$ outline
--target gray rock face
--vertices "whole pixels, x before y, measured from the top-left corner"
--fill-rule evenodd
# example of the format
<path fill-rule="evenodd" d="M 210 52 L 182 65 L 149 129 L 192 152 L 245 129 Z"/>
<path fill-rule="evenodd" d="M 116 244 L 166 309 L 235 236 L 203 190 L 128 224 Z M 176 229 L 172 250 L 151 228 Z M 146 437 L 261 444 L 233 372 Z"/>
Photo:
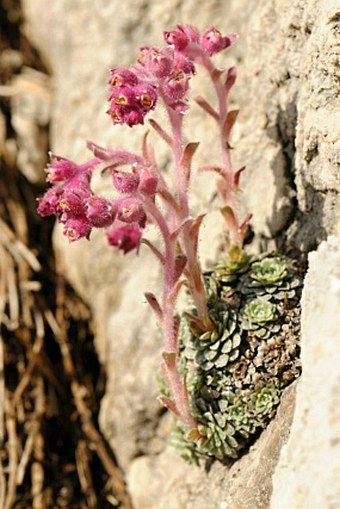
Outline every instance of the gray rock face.
<path fill-rule="evenodd" d="M 83 162 L 87 157 L 84 141 L 89 139 L 114 148 L 138 149 L 144 128 L 113 127 L 106 114 L 106 85 L 109 67 L 134 63 L 140 45 L 162 44 L 162 30 L 173 27 L 179 22 L 196 24 L 201 28 L 214 24 L 222 31 L 238 31 L 241 39 L 232 53 L 220 59 L 220 66 L 238 65 L 240 82 L 233 92 L 233 103 L 241 107 L 240 120 L 234 134 L 235 162 L 248 167 L 244 175 L 240 207 L 254 213 L 253 227 L 258 241 L 273 246 L 272 238 L 304 255 L 330 234 L 340 235 L 339 162 L 339 44 L 336 38 L 340 8 L 338 0 L 231 0 L 227 3 L 220 0 L 155 1 L 58 0 L 47 5 L 43 0 L 23 0 L 27 21 L 27 34 L 41 53 L 52 74 L 52 147 L 54 152 Z M 160 335 L 143 298 L 144 290 L 158 292 L 159 272 L 150 253 L 142 249 L 138 258 L 130 254 L 128 260 L 108 247 L 100 233 L 92 241 L 69 245 L 56 228 L 55 244 L 63 259 L 67 277 L 92 308 L 97 326 L 97 347 L 100 358 L 107 368 L 108 383 L 101 413 L 101 426 L 123 466 L 127 469 L 130 488 L 138 509 L 215 507 L 219 509 L 268 508 L 271 490 L 271 477 L 280 447 L 289 427 L 290 413 L 286 412 L 268 428 L 252 451 L 229 470 L 215 464 L 209 474 L 187 467 L 164 446 L 168 429 L 158 425 L 160 408 L 155 400 L 157 390 L 155 378 L 161 347 Z M 331 502 L 333 496 L 330 467 L 335 460 L 335 449 L 323 448 L 321 442 L 335 440 L 335 430 L 330 423 L 335 417 L 335 384 L 318 383 L 307 377 L 298 390 L 296 416 L 306 415 L 306 424 L 312 428 L 306 434 L 295 424 L 293 436 L 300 446 L 289 445 L 282 457 L 274 479 L 273 509 L 301 507 L 311 509 L 324 505 L 294 505 L 299 482 L 287 467 L 292 454 L 294 467 L 301 477 L 306 470 L 316 480 L 316 463 L 326 472 L 316 484 L 324 482 Z M 333 328 L 334 339 L 315 352 L 311 333 L 320 330 L 322 321 L 329 324 L 340 305 L 337 289 L 336 255 L 334 241 L 328 265 L 327 244 L 318 255 L 325 261 L 323 268 L 318 267 L 314 256 L 304 299 L 304 321 L 303 370 L 309 377 L 315 368 L 320 377 L 337 370 L 336 343 L 340 334 Z M 203 140 L 195 162 L 207 163 L 215 158 L 212 148 L 216 134 L 197 108 L 193 109 L 186 133 L 189 140 Z M 214 258 L 221 227 L 211 213 L 202 230 L 202 259 Z M 214 191 L 212 179 L 205 177 L 193 184 L 193 205 L 198 211 L 206 208 Z M 315 400 L 321 413 L 323 397 L 329 406 L 334 400 L 334 408 L 327 407 L 328 423 L 317 445 L 312 438 L 316 418 Z M 325 277 L 333 305 L 316 308 Z M 163 143 L 154 136 L 152 141 L 164 166 L 169 163 Z M 203 79 L 195 85 L 202 95 L 209 94 L 209 86 Z M 285 482 L 291 491 L 290 504 L 285 504 Z M 316 447 L 307 454 L 307 438 Z M 268 469 L 261 463 L 262 456 L 272 463 Z M 176 489 L 177 493 L 172 506 L 167 502 Z M 309 383 L 313 389 L 313 397 L 307 397 Z M 262 445 L 273 440 L 273 450 Z M 299 451 L 306 454 L 299 464 Z M 330 337 L 331 328 L 323 331 Z"/>
<path fill-rule="evenodd" d="M 340 238 L 330 237 L 328 241 L 321 244 L 317 252 L 312 253 L 309 258 L 310 264 L 306 278 L 303 297 L 302 334 L 301 340 L 303 372 L 297 388 L 295 413 L 288 442 L 282 450 L 279 462 L 273 479 L 274 489 L 270 509 L 283 509 L 290 507 L 297 509 L 306 509 L 315 508 L 332 509 L 338 506 L 340 498 L 340 409 L 339 400 L 340 378 L 339 374 L 340 354 Z"/>
<path fill-rule="evenodd" d="M 268 236 L 283 236 L 286 229 L 289 243 L 304 252 L 314 248 L 318 242 L 329 234 L 340 233 L 339 187 L 340 183 L 339 160 L 339 43 L 337 36 L 339 5 L 338 0 L 310 1 L 281 1 L 258 2 L 256 10 L 250 18 L 246 39 L 246 51 L 242 68 L 244 75 L 240 97 L 245 121 L 242 127 L 241 150 L 246 153 L 247 179 L 244 189 L 245 199 L 250 210 L 256 210 L 253 223 L 256 233 Z M 266 200 L 261 201 L 260 196 L 267 196 Z"/>

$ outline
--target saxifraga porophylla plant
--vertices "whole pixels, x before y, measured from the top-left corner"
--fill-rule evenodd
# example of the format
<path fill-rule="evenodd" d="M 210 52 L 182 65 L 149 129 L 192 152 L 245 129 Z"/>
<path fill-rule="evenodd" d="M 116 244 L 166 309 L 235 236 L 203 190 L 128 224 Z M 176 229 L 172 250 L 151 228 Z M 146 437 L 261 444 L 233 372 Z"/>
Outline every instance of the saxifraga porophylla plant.
<path fill-rule="evenodd" d="M 211 284 L 219 284 L 214 279 L 218 272 L 218 266 L 209 286 L 199 262 L 198 251 L 198 238 L 200 226 L 205 214 L 192 217 L 189 205 L 189 193 L 192 176 L 191 165 L 198 143 L 183 144 L 183 120 L 190 111 L 188 96 L 190 81 L 202 66 L 209 76 L 217 98 L 215 107 L 202 97 L 196 97 L 196 103 L 218 124 L 221 162 L 200 169 L 218 174 L 217 188 L 221 201 L 221 210 L 227 225 L 226 254 L 223 266 L 224 276 L 232 280 L 249 269 L 249 258 L 243 250 L 244 239 L 251 217 L 250 213 L 240 222 L 236 204 L 240 178 L 243 168 L 235 170 L 232 165 L 229 138 L 238 112 L 228 110 L 229 93 L 236 80 L 236 69 L 219 70 L 213 63 L 213 55 L 229 48 L 237 39 L 235 32 L 224 36 L 213 26 L 202 32 L 190 25 L 178 25 L 176 29 L 164 33 L 166 46 L 162 49 L 152 46 L 142 46 L 136 63 L 128 68 L 115 68 L 110 71 L 108 112 L 114 124 L 125 124 L 130 127 L 144 123 L 146 117 L 161 103 L 169 118 L 170 132 L 166 131 L 153 118 L 149 119 L 150 125 L 170 148 L 173 156 L 172 182 L 168 182 L 163 176 L 152 148 L 145 134 L 140 155 L 124 150 L 103 148 L 92 142 L 86 143 L 94 157 L 81 165 L 51 153 L 51 161 L 47 168 L 47 181 L 52 185 L 39 201 L 38 211 L 41 216 L 55 215 L 64 226 L 64 233 L 72 242 L 82 238 L 90 239 L 93 228 L 104 228 L 109 245 L 115 246 L 126 254 L 140 248 L 141 244 L 147 245 L 158 259 L 163 269 L 163 293 L 160 301 L 152 293 L 145 293 L 146 298 L 156 315 L 162 329 L 165 343 L 162 365 L 162 373 L 167 389 L 159 401 L 177 416 L 187 439 L 202 445 L 209 442 L 209 425 L 203 426 L 198 412 L 192 402 L 188 378 L 181 368 L 180 351 L 183 345 L 181 320 L 176 309 L 176 301 L 181 288 L 185 287 L 191 295 L 193 307 L 185 316 L 192 337 L 199 337 L 201 342 L 215 343 L 218 338 L 223 343 L 217 353 L 198 348 L 216 368 L 223 368 L 238 357 L 242 330 L 246 328 L 253 330 L 262 329 L 279 314 L 274 305 L 257 295 L 257 299 L 246 303 L 242 318 L 247 327 L 239 325 L 237 311 L 211 297 Z M 266 271 L 263 260 L 253 264 L 251 275 L 253 283 L 263 288 L 263 279 L 268 287 L 286 278 L 287 268 L 278 266 Z M 112 198 L 96 194 L 91 187 L 91 179 L 96 170 L 112 178 Z M 162 238 L 162 247 L 158 247 L 144 236 L 147 226 L 152 223 L 158 227 Z M 229 433 L 222 432 L 221 436 L 228 436 L 233 448 L 237 446 Z M 229 336 L 233 336 L 231 344 L 224 345 Z"/>

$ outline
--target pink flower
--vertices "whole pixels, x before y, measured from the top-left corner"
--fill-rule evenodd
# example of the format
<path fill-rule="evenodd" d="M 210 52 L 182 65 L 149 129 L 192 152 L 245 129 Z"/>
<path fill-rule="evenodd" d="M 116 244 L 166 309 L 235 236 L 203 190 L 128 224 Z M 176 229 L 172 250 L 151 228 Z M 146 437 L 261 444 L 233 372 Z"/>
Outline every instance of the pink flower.
<path fill-rule="evenodd" d="M 186 34 L 181 25 L 177 25 L 177 28 L 173 30 L 164 32 L 164 38 L 166 42 L 168 45 L 172 45 L 176 50 L 180 51 L 184 50 L 187 46 L 189 44 L 190 40 L 189 36 Z"/>
<path fill-rule="evenodd" d="M 87 199 L 85 204 L 86 212 L 86 217 L 90 224 L 95 227 L 106 227 L 110 226 L 113 222 L 115 217 L 115 210 L 113 206 L 112 202 L 101 196 L 92 195 Z"/>
<path fill-rule="evenodd" d="M 133 197 L 128 197 L 130 198 L 125 198 L 121 200 L 116 200 L 117 214 L 117 218 L 125 223 L 137 223 L 143 228 L 145 225 L 146 219 L 146 215 L 144 210 L 141 204 Z"/>
<path fill-rule="evenodd" d="M 155 88 L 151 85 L 146 83 L 142 83 L 135 86 L 134 91 L 135 96 L 139 104 L 143 109 L 145 113 L 149 111 L 155 107 L 157 99 L 157 94 Z"/>
<path fill-rule="evenodd" d="M 140 246 L 142 234 L 141 229 L 138 224 L 130 224 L 111 228 L 106 232 L 109 244 L 117 247 L 122 250 L 125 254 L 136 248 Z"/>
<path fill-rule="evenodd" d="M 130 85 L 128 86 L 124 86 L 116 87 L 112 88 L 110 97 L 108 99 L 117 105 L 128 106 L 136 106 L 136 100 L 135 87 Z"/>
<path fill-rule="evenodd" d="M 81 238 L 85 238 L 89 239 L 91 231 L 91 226 L 85 217 L 81 217 L 79 218 L 70 218 L 65 222 L 64 231 L 65 236 L 69 239 L 70 243 L 71 242 L 78 240 Z"/>
<path fill-rule="evenodd" d="M 107 112 L 111 117 L 115 124 L 126 124 L 131 127 L 138 124 L 143 124 L 144 122 L 145 111 L 141 108 L 135 108 L 126 106 L 118 105 L 112 102 L 108 111 Z"/>
<path fill-rule="evenodd" d="M 66 181 L 73 177 L 76 173 L 78 169 L 78 165 L 71 161 L 65 158 L 52 154 L 50 154 L 51 162 L 45 170 L 47 174 L 46 180 L 51 183 L 58 182 Z"/>
<path fill-rule="evenodd" d="M 63 195 L 63 191 L 62 187 L 55 187 L 47 190 L 43 196 L 38 199 L 38 205 L 37 210 L 38 214 L 43 217 L 51 215 L 60 215 L 62 211 L 59 204 L 61 196 Z"/>
<path fill-rule="evenodd" d="M 183 24 L 178 24 L 177 26 L 177 30 L 179 30 L 183 32 L 188 39 L 189 43 L 193 43 L 197 44 L 198 43 L 200 38 L 200 34 L 199 30 L 195 27 L 191 25 Z"/>
<path fill-rule="evenodd" d="M 167 102 L 171 105 L 182 99 L 185 95 L 188 90 L 189 86 L 189 79 L 187 75 L 182 71 L 178 70 L 174 70 L 167 80 L 166 80 L 162 86 L 162 91 L 165 97 Z"/>
<path fill-rule="evenodd" d="M 138 83 L 138 79 L 135 73 L 132 71 L 126 68 L 116 68 L 110 70 L 110 76 L 109 85 L 112 87 L 119 87 L 129 85 L 135 85 Z"/>
<path fill-rule="evenodd" d="M 61 220 L 63 222 L 67 219 L 65 218 L 81 216 L 85 215 L 85 201 L 90 195 L 90 190 L 83 190 L 80 188 L 68 188 L 64 187 L 64 191 L 59 201 L 59 206 L 62 211 Z"/>
<path fill-rule="evenodd" d="M 139 59 L 139 63 L 144 66 L 147 73 L 159 78 L 163 77 L 168 75 L 172 68 L 173 52 L 168 48 L 161 50 L 155 47 L 141 47 L 141 54 Z"/>
<path fill-rule="evenodd" d="M 110 102 L 110 107 L 107 112 L 111 117 L 114 123 L 119 124 L 126 124 L 130 126 L 144 123 L 144 118 L 147 112 L 154 108 L 157 100 L 157 95 L 154 87 L 147 83 L 140 83 L 133 86 L 125 86 L 112 88 L 109 100 Z"/>
<path fill-rule="evenodd" d="M 195 73 L 195 67 L 193 61 L 180 52 L 175 52 L 173 64 L 173 68 L 179 70 L 183 71 L 186 75 Z"/>
<path fill-rule="evenodd" d="M 230 46 L 237 38 L 237 34 L 232 33 L 227 36 L 223 37 L 220 31 L 219 31 L 213 26 L 205 31 L 202 35 L 201 42 L 201 46 L 203 50 L 207 55 L 211 56 L 216 53 Z"/>

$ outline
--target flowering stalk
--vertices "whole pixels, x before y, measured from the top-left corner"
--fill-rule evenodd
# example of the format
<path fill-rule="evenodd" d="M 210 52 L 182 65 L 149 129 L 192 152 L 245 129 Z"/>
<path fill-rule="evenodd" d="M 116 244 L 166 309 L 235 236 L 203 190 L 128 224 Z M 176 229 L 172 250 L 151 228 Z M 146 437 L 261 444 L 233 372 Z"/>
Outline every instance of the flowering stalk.
<path fill-rule="evenodd" d="M 162 101 L 170 120 L 171 134 L 167 133 L 153 118 L 149 123 L 172 150 L 174 165 L 173 183 L 169 185 L 163 177 L 152 149 L 144 137 L 141 155 L 122 150 L 109 150 L 91 142 L 86 145 L 95 155 L 89 162 L 80 165 L 52 154 L 47 170 L 47 181 L 54 184 L 39 201 L 38 212 L 43 216 L 54 214 L 64 226 L 64 232 L 72 242 L 81 238 L 89 239 L 93 228 L 104 228 L 110 245 L 116 246 L 126 254 L 136 249 L 143 243 L 149 247 L 163 266 L 163 290 L 161 304 L 151 292 L 144 295 L 154 311 L 163 330 L 165 344 L 162 367 L 164 379 L 170 389 L 171 397 L 160 397 L 161 402 L 185 424 L 193 437 L 198 436 L 196 419 L 191 414 L 185 380 L 179 373 L 177 364 L 179 327 L 180 319 L 176 311 L 176 301 L 183 284 L 189 289 L 196 311 L 190 318 L 194 326 L 202 333 L 214 330 L 215 324 L 209 313 L 201 268 L 198 257 L 198 240 L 199 230 L 204 214 L 191 218 L 189 204 L 189 195 L 192 159 L 197 148 L 197 142 L 184 145 L 182 132 L 183 116 L 189 109 L 187 95 L 190 80 L 196 71 L 196 65 L 203 65 L 212 79 L 218 99 L 217 111 L 204 98 L 198 98 L 197 102 L 219 124 L 222 161 L 221 167 L 210 166 L 203 169 L 217 172 L 223 179 L 218 188 L 225 204 L 222 209 L 229 228 L 230 247 L 241 250 L 249 217 L 241 226 L 237 218 L 235 199 L 241 170 L 234 173 L 231 162 L 229 140 L 230 131 L 236 118 L 235 112 L 228 112 L 227 103 L 229 91 L 237 77 L 233 68 L 227 72 L 226 81 L 222 81 L 223 72 L 216 69 L 211 60 L 214 54 L 227 48 L 237 39 L 235 33 L 224 36 L 213 26 L 201 34 L 194 26 L 178 25 L 176 29 L 163 34 L 167 45 L 164 49 L 148 46 L 142 47 L 137 63 L 129 68 L 115 68 L 110 71 L 109 88 L 109 114 L 114 124 L 125 124 L 131 127 L 143 123 L 146 116 Z M 114 193 L 110 198 L 96 195 L 91 188 L 92 173 L 99 165 L 103 175 L 110 174 Z M 156 224 L 162 236 L 162 247 L 158 248 L 143 236 L 149 222 Z"/>

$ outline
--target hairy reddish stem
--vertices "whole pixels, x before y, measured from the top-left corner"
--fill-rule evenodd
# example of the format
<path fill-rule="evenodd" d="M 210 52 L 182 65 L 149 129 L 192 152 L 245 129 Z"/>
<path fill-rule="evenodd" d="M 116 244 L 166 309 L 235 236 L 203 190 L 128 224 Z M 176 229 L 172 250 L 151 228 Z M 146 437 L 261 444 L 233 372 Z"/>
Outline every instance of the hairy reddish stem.
<path fill-rule="evenodd" d="M 180 243 L 187 260 L 188 285 L 200 319 L 204 327 L 208 330 L 214 328 L 209 316 L 201 268 L 197 258 L 197 254 L 190 236 L 190 224 L 184 224 L 180 234 Z M 182 115 L 169 107 L 167 109 L 171 123 L 173 138 L 173 150 L 174 156 L 178 198 L 180 206 L 179 211 L 179 216 L 180 222 L 186 220 L 189 216 L 188 192 L 189 184 L 189 173 L 184 171 L 181 164 L 183 155 L 182 130 Z"/>

